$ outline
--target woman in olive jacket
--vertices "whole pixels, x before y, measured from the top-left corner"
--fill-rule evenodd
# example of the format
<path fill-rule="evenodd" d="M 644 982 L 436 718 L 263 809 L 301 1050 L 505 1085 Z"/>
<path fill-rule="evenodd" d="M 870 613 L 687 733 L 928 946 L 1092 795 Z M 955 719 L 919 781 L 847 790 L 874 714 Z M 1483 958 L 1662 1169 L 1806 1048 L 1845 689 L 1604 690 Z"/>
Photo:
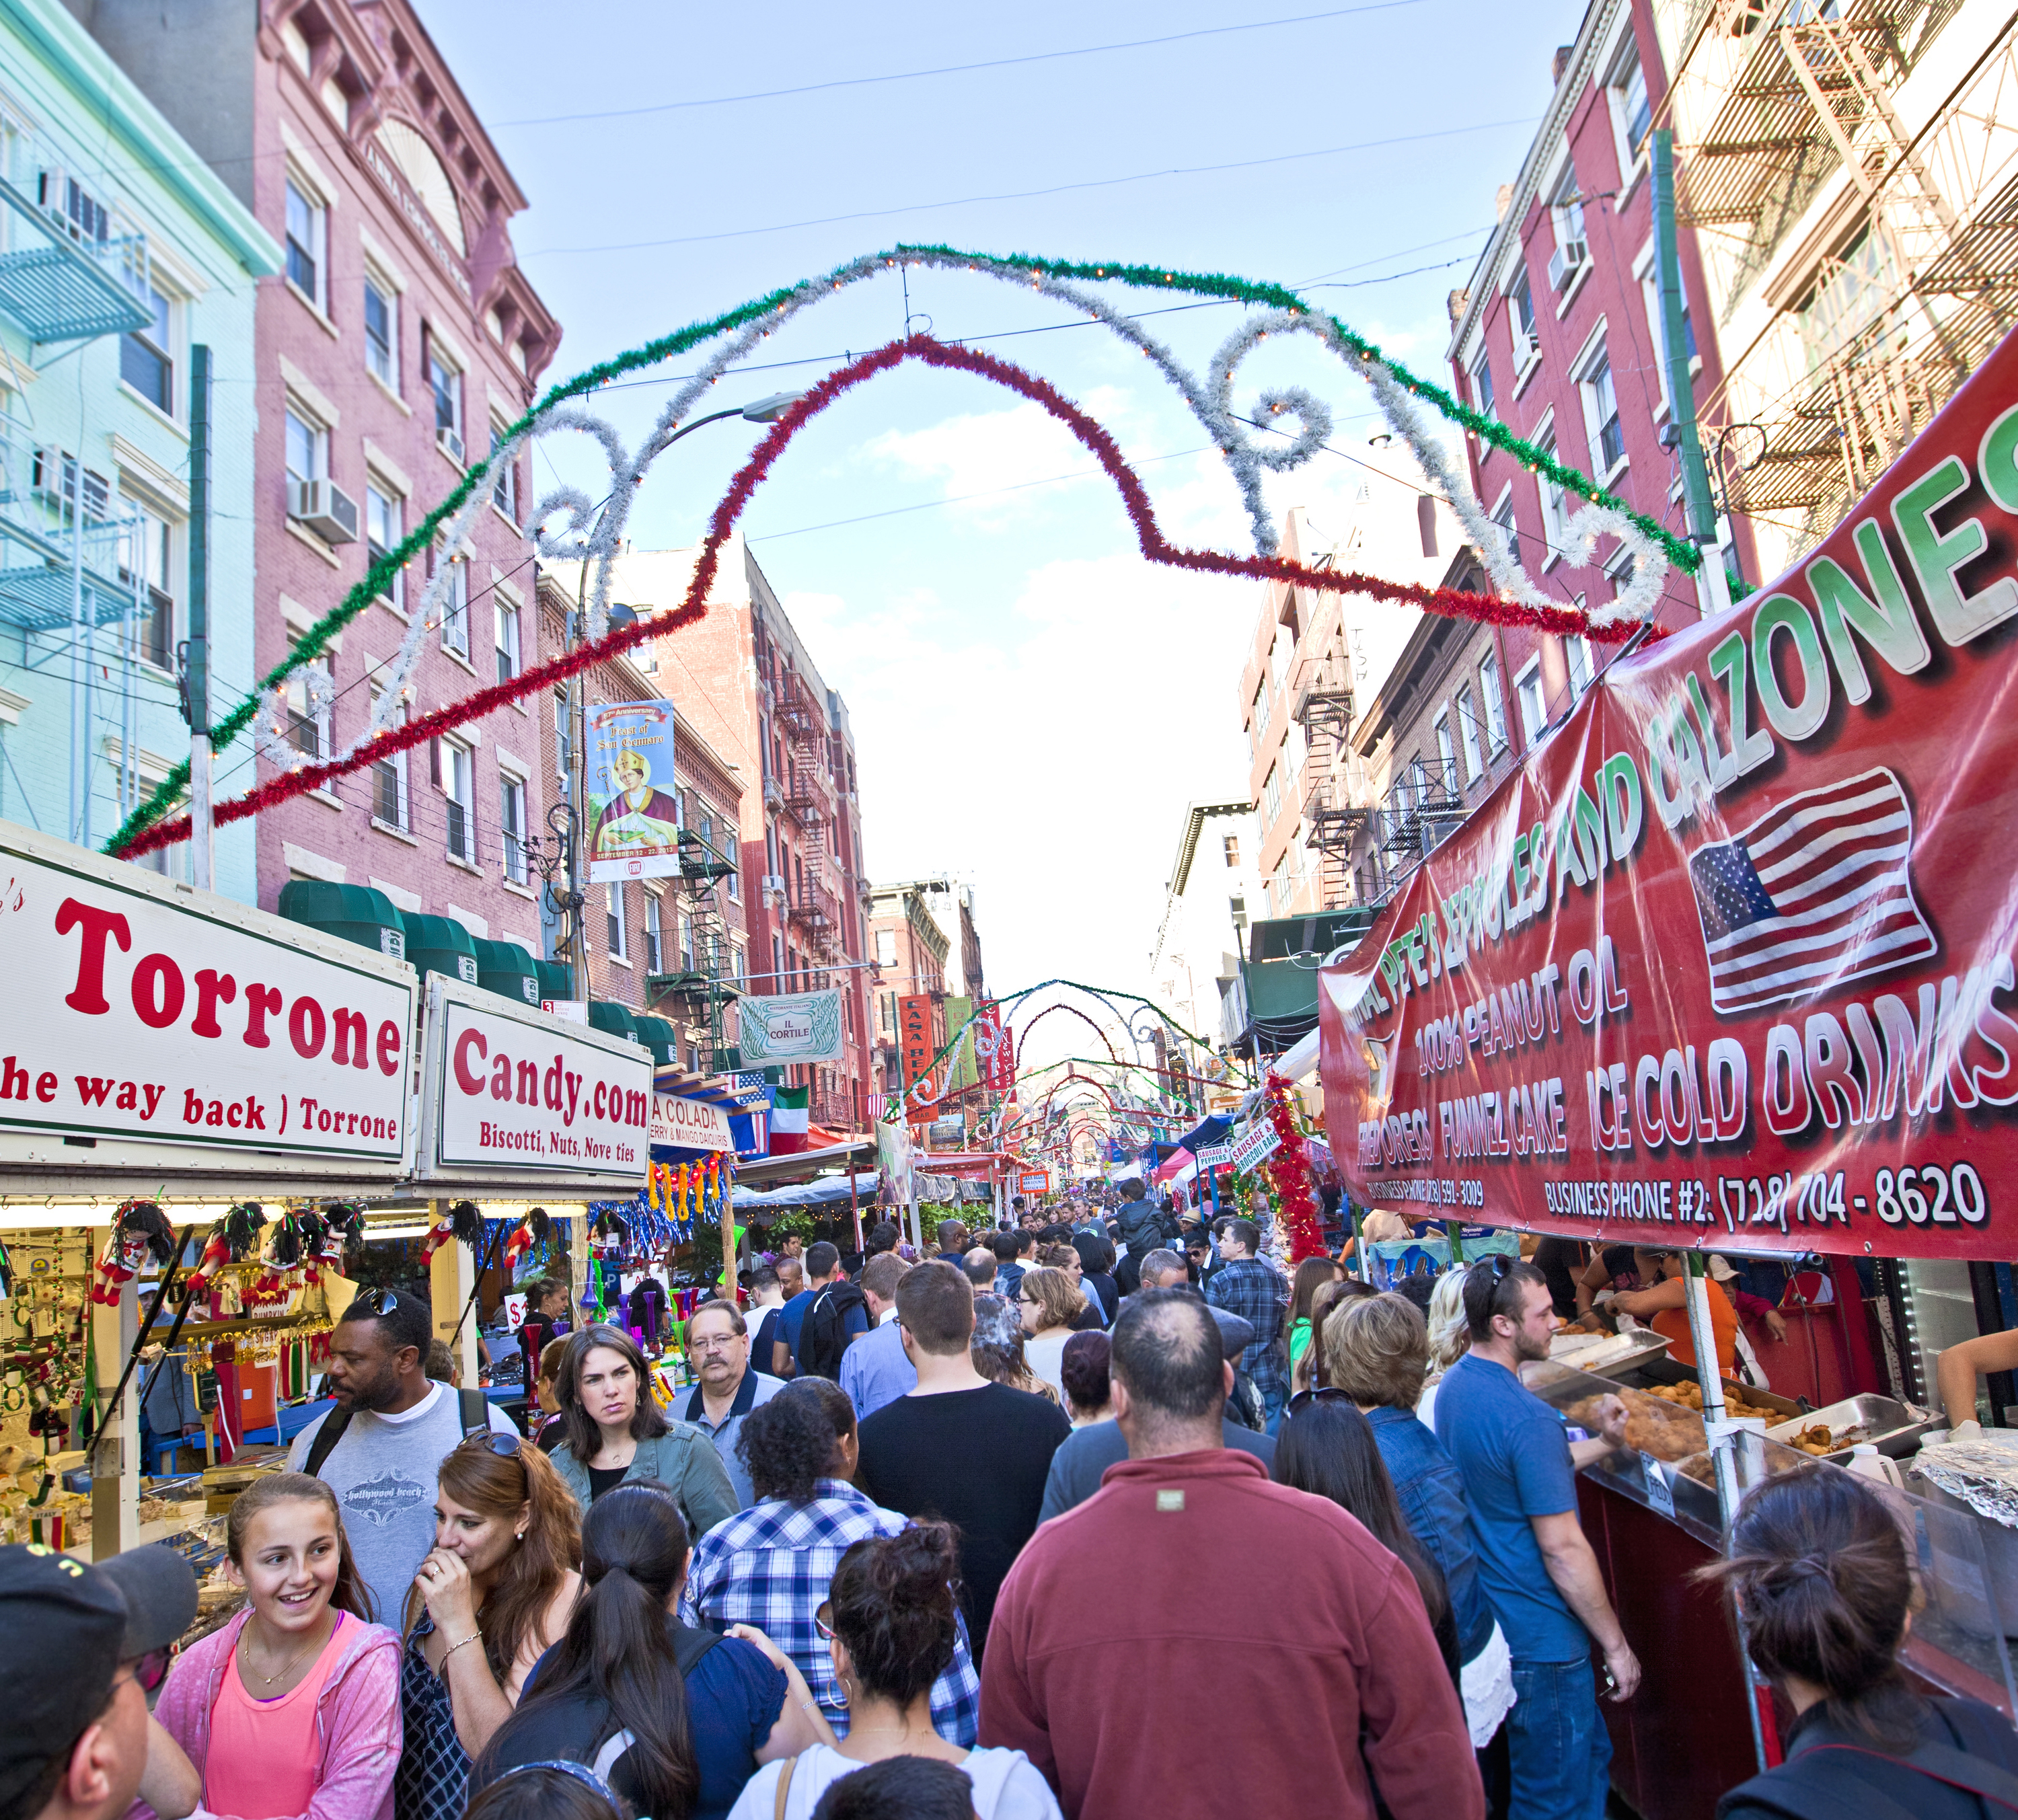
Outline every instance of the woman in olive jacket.
<path fill-rule="evenodd" d="M 552 1454 L 552 1464 L 585 1513 L 595 1499 L 621 1482 L 655 1482 L 666 1486 L 677 1497 L 692 1535 L 697 1537 L 738 1511 L 732 1483 L 711 1439 L 700 1428 L 666 1417 L 650 1394 L 646 1360 L 630 1336 L 613 1325 L 592 1324 L 573 1335 L 554 1383 L 566 1438 Z"/>

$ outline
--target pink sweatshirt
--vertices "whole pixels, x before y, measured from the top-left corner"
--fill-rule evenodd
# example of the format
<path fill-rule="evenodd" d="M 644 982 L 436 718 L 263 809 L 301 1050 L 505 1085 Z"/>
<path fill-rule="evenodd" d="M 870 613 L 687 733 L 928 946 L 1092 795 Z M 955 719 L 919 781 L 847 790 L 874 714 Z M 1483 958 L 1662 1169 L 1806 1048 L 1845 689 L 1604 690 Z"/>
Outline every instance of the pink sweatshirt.
<path fill-rule="evenodd" d="M 326 1677 L 316 1705 L 316 1724 L 320 1749 L 316 1791 L 302 1820 L 392 1820 L 394 1774 L 403 1742 L 400 1682 L 401 1648 L 397 1634 L 378 1625 L 360 1623 L 345 1627 L 351 1641 Z M 200 1775 L 204 1771 L 212 1713 L 223 1675 L 232 1670 L 237 1641 L 251 1613 L 247 1610 L 179 1656 L 158 1696 L 154 1716 L 187 1754 Z M 125 1820 L 157 1820 L 148 1804 L 136 1801 Z M 232 1820 L 200 1806 L 192 1820 Z"/>

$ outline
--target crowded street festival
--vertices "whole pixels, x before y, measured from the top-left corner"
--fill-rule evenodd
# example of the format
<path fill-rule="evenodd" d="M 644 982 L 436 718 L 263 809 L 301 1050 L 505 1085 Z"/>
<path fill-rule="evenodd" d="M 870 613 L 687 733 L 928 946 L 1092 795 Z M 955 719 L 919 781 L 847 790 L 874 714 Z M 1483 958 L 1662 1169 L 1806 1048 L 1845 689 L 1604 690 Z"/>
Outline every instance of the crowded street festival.
<path fill-rule="evenodd" d="M 0 0 L 0 1820 L 1991 1820 L 2018 1809 L 2018 18 L 1983 0 L 1384 0 L 1298 15 L 1134 3 L 957 18 L 918 6 L 713 16 L 589 0 L 562 26 L 522 0 Z"/>

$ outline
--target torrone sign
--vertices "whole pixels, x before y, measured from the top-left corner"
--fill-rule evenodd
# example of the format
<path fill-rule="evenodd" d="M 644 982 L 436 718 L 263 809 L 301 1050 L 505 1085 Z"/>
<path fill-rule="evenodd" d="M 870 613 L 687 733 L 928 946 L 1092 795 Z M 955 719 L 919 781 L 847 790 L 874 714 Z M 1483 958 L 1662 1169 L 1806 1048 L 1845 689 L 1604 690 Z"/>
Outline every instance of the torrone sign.
<path fill-rule="evenodd" d="M 0 823 L 0 950 L 7 958 L 0 1027 L 0 1128 L 184 1144 L 240 1154 L 235 1168 L 259 1152 L 399 1163 L 405 1151 L 406 1078 L 416 988 L 411 969 L 302 929 Z"/>
<path fill-rule="evenodd" d="M 1791 573 L 1734 608 L 1613 665 L 1565 720 L 1412 876 L 1349 958 L 1322 971 L 1322 1069 L 1331 1146 L 1359 1197 L 1416 1213 L 1590 1237 L 1908 1255 L 2009 1255 L 2018 1212 L 1992 1206 L 2018 1178 L 2018 894 L 2012 887 L 2018 785 L 2018 338 L 2007 340 L 1834 533 Z"/>
<path fill-rule="evenodd" d="M 551 1017 L 506 998 L 434 975 L 429 977 L 428 1045 L 423 1074 L 425 1114 L 418 1174 L 433 1179 L 503 1172 L 518 1179 L 544 1174 L 618 1178 L 641 1186 L 646 1176 L 652 1084 L 650 1055 L 636 1045 Z"/>

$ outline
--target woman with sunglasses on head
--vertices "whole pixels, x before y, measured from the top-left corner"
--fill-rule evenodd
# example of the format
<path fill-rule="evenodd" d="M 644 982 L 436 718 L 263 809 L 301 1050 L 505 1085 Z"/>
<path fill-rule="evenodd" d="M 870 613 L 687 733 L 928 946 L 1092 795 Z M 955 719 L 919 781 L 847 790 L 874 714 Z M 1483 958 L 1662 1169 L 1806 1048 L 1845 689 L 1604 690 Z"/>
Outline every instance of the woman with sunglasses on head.
<path fill-rule="evenodd" d="M 760 1764 L 834 1738 L 801 1675 L 759 1630 L 738 1624 L 725 1636 L 683 1625 L 676 1615 L 689 1562 L 689 1537 L 675 1498 L 664 1486 L 642 1483 L 619 1487 L 595 1504 L 583 1527 L 583 1594 L 562 1638 L 539 1663 L 518 1709 L 497 1732 L 472 1776 L 474 1787 L 537 1760 L 568 1759 L 589 1764 L 638 1814 L 660 1820 L 721 1820 Z"/>
<path fill-rule="evenodd" d="M 668 1418 L 651 1396 L 646 1362 L 628 1334 L 613 1326 L 595 1323 L 572 1334 L 554 1382 L 566 1438 L 552 1453 L 553 1464 L 584 1513 L 596 1498 L 620 1483 L 647 1482 L 665 1485 L 677 1496 L 690 1533 L 697 1536 L 736 1512 L 739 1503 L 733 1486 L 709 1436 L 692 1424 Z"/>
<path fill-rule="evenodd" d="M 964 1749 L 943 1739 L 935 1728 L 931 1710 L 933 1685 L 953 1661 L 960 1635 L 953 1582 L 958 1559 L 953 1532 L 944 1524 L 920 1522 L 895 1535 L 858 1540 L 842 1556 L 815 1620 L 848 1710 L 848 1735 L 837 1742 L 830 1737 L 751 1779 L 731 1812 L 730 1820 L 810 1820 L 829 1786 L 863 1765 L 904 1756 L 931 1757 L 962 1768 L 971 1786 L 972 1811 L 982 1820 L 1058 1820 L 1060 1809 L 1043 1775 L 1018 1750 Z"/>
<path fill-rule="evenodd" d="M 470 1764 L 514 1709 L 533 1663 L 563 1632 L 580 1588 L 579 1515 L 573 1501 L 544 1453 L 517 1435 L 472 1435 L 452 1450 L 439 1467 L 436 1545 L 421 1565 L 407 1600 L 401 1689 L 406 1745 L 396 1783 L 398 1820 L 461 1820 Z"/>
<path fill-rule="evenodd" d="M 317 1479 L 285 1473 L 259 1479 L 234 1501 L 226 1524 L 226 1572 L 248 1594 L 245 1610 L 177 1656 L 155 1704 L 154 1716 L 202 1778 L 201 1810 L 236 1820 L 390 1820 L 395 1767 L 401 1750 L 398 1638 L 364 1617 L 366 1605 L 332 1490 Z"/>

